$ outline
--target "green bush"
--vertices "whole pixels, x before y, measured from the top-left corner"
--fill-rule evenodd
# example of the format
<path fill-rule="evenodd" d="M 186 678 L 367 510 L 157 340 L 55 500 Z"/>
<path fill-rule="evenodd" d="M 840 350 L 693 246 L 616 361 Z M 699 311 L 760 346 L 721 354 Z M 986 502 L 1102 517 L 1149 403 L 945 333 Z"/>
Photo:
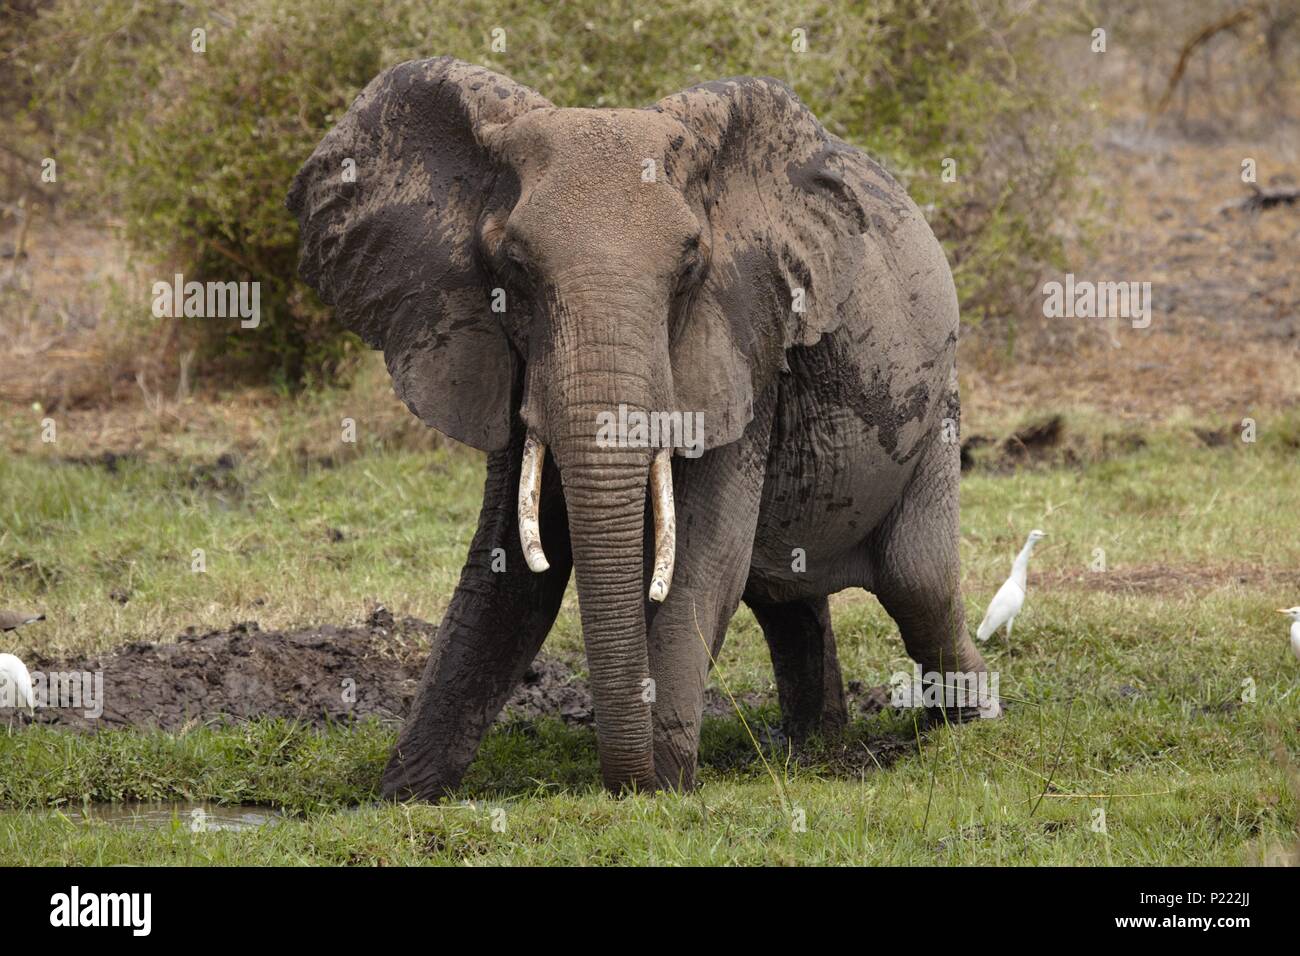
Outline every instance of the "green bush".
<path fill-rule="evenodd" d="M 29 114 L 49 131 L 66 182 L 83 200 L 113 208 L 126 222 L 129 238 L 165 276 L 180 270 L 189 279 L 258 279 L 262 284 L 262 327 L 253 335 L 205 323 L 209 356 L 231 357 L 241 366 L 295 387 L 335 375 L 354 346 L 296 278 L 296 226 L 282 204 L 291 176 L 359 90 L 381 69 L 408 58 L 449 53 L 508 74 L 563 106 L 641 106 L 695 82 L 741 74 L 771 75 L 788 81 L 833 132 L 870 150 L 907 184 L 949 249 L 967 315 L 1013 319 L 1044 265 L 1059 258 L 1080 140 L 1062 134 L 1069 122 L 1038 61 L 1038 38 L 1017 21 L 1012 0 L 886 0 L 880 3 L 790 3 L 779 0 L 672 0 L 636 8 L 635 17 L 599 0 L 545 6 L 532 0 L 374 0 L 318 3 L 305 12 L 281 0 L 250 0 L 181 6 L 167 0 L 55 0 L 38 18 L 18 58 L 33 78 Z M 191 52 L 191 30 L 206 29 L 206 53 Z M 505 29 L 506 52 L 490 52 L 493 29 Z M 957 182 L 940 179 L 943 159 L 956 160 Z M 807 52 L 791 49 L 794 29 L 806 30 Z"/>

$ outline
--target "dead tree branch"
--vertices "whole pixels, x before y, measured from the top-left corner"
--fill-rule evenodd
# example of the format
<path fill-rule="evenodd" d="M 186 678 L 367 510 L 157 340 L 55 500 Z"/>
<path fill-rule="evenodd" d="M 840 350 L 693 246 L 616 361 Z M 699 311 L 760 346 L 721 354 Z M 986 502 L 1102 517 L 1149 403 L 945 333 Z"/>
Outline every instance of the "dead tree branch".
<path fill-rule="evenodd" d="M 1221 32 L 1231 30 L 1253 18 L 1257 12 L 1256 7 L 1248 6 L 1240 9 L 1216 22 L 1204 26 L 1184 44 L 1176 65 L 1170 76 L 1165 90 L 1155 109 L 1155 115 L 1162 115 L 1169 106 L 1175 91 L 1186 70 L 1192 54 L 1199 48 Z"/>

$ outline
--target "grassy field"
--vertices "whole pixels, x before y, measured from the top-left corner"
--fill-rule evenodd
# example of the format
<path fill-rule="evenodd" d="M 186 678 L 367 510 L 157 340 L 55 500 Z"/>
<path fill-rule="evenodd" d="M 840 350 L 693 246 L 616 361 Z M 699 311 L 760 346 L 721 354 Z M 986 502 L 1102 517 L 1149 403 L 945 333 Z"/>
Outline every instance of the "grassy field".
<path fill-rule="evenodd" d="M 998 636 L 985 650 L 1009 706 L 1005 719 L 917 731 L 910 716 L 888 711 L 855 721 L 846 741 L 813 746 L 795 759 L 773 747 L 760 759 L 748 734 L 777 719 L 771 704 L 706 723 L 701 786 L 695 794 L 612 799 L 600 791 L 593 732 L 549 720 L 500 726 L 491 733 L 458 798 L 436 807 L 378 803 L 376 787 L 393 731 L 374 722 L 319 731 L 277 720 L 167 734 L 117 731 L 81 736 L 35 726 L 0 735 L 0 863 L 453 863 L 1242 864 L 1297 861 L 1300 671 L 1275 608 L 1300 603 L 1300 470 L 1294 467 L 1300 419 L 1292 412 L 1260 421 L 1259 441 L 1210 447 L 1183 421 L 1110 436 L 1100 420 L 1066 417 L 1066 440 L 1040 461 L 1011 469 L 993 453 L 963 481 L 963 557 L 969 617 L 977 622 L 1028 528 L 1040 525 L 1052 535 L 1031 565 L 1029 601 L 1010 644 Z M 357 444 L 337 450 L 336 418 L 353 398 L 330 394 L 280 408 L 238 439 L 218 428 L 174 428 L 164 445 L 108 462 L 80 452 L 93 443 L 72 428 L 58 442 L 0 458 L 0 555 L 6 605 L 44 607 L 51 620 L 13 635 L 7 651 L 71 654 L 254 618 L 267 626 L 360 620 L 370 602 L 435 621 L 448 599 L 476 516 L 483 463 L 477 455 L 362 427 Z M 266 804 L 284 811 L 276 825 L 242 832 L 191 832 L 183 816 L 163 829 L 132 830 L 79 819 L 81 804 L 140 799 Z M 873 686 L 910 667 L 892 624 L 870 594 L 839 594 L 832 603 L 845 678 Z M 771 667 L 754 620 L 741 610 L 718 664 L 731 693 L 772 695 Z M 571 593 L 547 650 L 581 658 L 576 606 Z M 920 740 L 876 766 L 866 746 L 880 739 Z M 3 425 L 11 449 L 37 433 L 39 414 Z M 205 549 L 207 573 L 191 571 L 194 548 Z M 991 434 L 1016 422 L 980 422 Z"/>
<path fill-rule="evenodd" d="M 1295 207 L 1228 213 L 1250 191 L 1300 182 L 1292 3 L 1058 6 L 1014 3 L 801 4 L 707 0 L 627 10 L 593 3 L 537 7 L 511 2 L 329 4 L 310 19 L 276 0 L 223 4 L 203 57 L 177 56 L 202 10 L 156 2 L 66 0 L 16 5 L 14 29 L 0 24 L 0 252 L 0 607 L 43 609 L 47 621 L 0 637 L 0 652 L 65 661 L 255 621 L 283 647 L 284 630 L 365 622 L 374 607 L 437 622 L 451 596 L 478 512 L 483 458 L 427 432 L 394 397 L 380 356 L 366 355 L 352 387 L 291 392 L 300 343 L 266 335 L 290 315 L 316 344 L 338 343 L 324 312 L 295 294 L 296 233 L 282 199 L 289 179 L 338 111 L 384 64 L 443 51 L 486 63 L 565 105 L 641 105 L 697 81 L 740 73 L 787 78 L 833 132 L 868 148 L 905 183 L 947 245 L 962 297 L 963 439 L 983 438 L 963 483 L 962 582 L 973 629 L 1030 527 L 1050 532 L 1030 566 L 1028 603 L 1010 642 L 998 636 L 984 649 L 1007 709 L 1004 719 L 921 729 L 907 712 L 857 714 L 846 737 L 787 754 L 763 731 L 779 718 L 767 648 L 749 611 L 737 613 L 712 682 L 742 702 L 732 714 L 706 719 L 697 792 L 612 799 L 600 789 L 594 731 L 552 718 L 496 726 L 457 795 L 438 806 L 381 803 L 378 780 L 396 731 L 378 720 L 318 728 L 281 719 L 83 734 L 0 719 L 0 864 L 837 864 L 1300 865 L 1300 671 L 1276 608 L 1300 604 L 1300 294 Z M 153 320 L 147 291 L 156 276 L 234 277 L 263 279 L 262 374 L 235 376 L 228 339 L 207 327 Z M 831 598 L 844 677 L 870 689 L 911 668 L 892 622 L 870 594 L 849 591 Z M 1151 281 L 1153 324 L 1043 320 L 1039 286 L 1067 270 L 1086 280 Z M 190 830 L 189 805 L 274 807 L 274 824 L 238 832 Z M 585 677 L 576 600 L 571 590 L 545 651 Z M 1167 112 L 1156 104 L 1197 32 L 1240 7 L 1245 18 L 1197 47 Z M 112 807 L 178 805 L 170 825 L 133 829 L 106 819 Z M 1058 414 L 1059 439 L 1027 450 L 1010 436 Z M 509 47 L 487 58 L 487 25 L 507 27 Z M 58 184 L 40 179 L 49 150 L 58 158 Z M 1098 23 L 1110 32 L 1105 56 L 1090 49 Z M 1258 185 L 1243 178 L 1243 157 L 1258 161 Z M 1257 422 L 1258 442 L 1240 440 L 1245 417 Z M 807 30 L 807 52 L 791 47 L 794 27 Z"/>

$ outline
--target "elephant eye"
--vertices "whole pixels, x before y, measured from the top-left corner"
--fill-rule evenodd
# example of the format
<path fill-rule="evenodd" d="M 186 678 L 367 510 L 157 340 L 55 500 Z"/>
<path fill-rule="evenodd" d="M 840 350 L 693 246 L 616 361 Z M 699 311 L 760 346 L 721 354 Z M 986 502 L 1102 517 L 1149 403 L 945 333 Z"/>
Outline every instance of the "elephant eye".
<path fill-rule="evenodd" d="M 507 240 L 502 245 L 498 254 L 499 267 L 504 275 L 509 278 L 523 278 L 529 276 L 533 270 L 533 265 L 522 246 L 515 240 Z"/>
<path fill-rule="evenodd" d="M 678 279 L 678 291 L 683 291 L 695 283 L 703 273 L 705 264 L 705 258 L 700 247 L 699 237 L 693 237 L 684 244 L 681 268 Z"/>
<path fill-rule="evenodd" d="M 524 269 L 527 265 L 527 259 L 522 249 L 517 242 L 512 241 L 508 241 L 504 246 L 503 252 L 506 260 L 510 265 Z"/>

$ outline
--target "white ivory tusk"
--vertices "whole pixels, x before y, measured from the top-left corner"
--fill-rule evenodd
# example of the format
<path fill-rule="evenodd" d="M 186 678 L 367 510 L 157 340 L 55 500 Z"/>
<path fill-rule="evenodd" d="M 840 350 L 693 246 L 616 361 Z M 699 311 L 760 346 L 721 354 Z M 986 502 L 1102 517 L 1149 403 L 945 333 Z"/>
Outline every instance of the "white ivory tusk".
<path fill-rule="evenodd" d="M 518 517 L 521 546 L 528 566 L 534 572 L 539 573 L 550 569 L 542 547 L 538 514 L 543 469 L 546 451 L 545 445 L 528 435 L 524 445 L 518 495 Z"/>
<path fill-rule="evenodd" d="M 665 449 L 656 453 L 651 465 L 650 480 L 654 519 L 655 561 L 649 596 L 650 601 L 662 602 L 667 596 L 673 577 L 675 561 L 675 515 L 671 463 L 671 450 Z"/>

